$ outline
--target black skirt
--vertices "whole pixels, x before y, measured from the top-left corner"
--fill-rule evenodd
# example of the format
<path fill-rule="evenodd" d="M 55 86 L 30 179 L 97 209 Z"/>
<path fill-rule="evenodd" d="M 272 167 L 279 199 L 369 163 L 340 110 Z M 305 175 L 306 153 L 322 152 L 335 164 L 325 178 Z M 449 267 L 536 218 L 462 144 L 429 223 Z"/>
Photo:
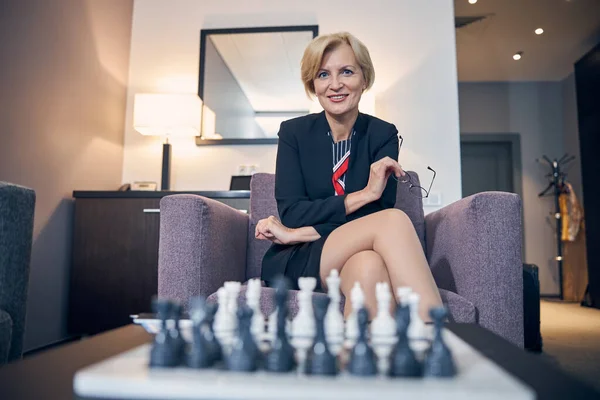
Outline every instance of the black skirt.
<path fill-rule="evenodd" d="M 324 236 L 312 242 L 302 243 L 291 245 L 282 245 L 273 243 L 264 255 L 262 263 L 261 279 L 269 286 L 273 283 L 274 279 L 282 275 L 286 276 L 289 279 L 292 289 L 298 290 L 298 278 L 303 277 L 316 277 L 317 283 L 315 291 L 323 291 L 320 278 L 320 262 L 323 246 L 328 236 Z"/>

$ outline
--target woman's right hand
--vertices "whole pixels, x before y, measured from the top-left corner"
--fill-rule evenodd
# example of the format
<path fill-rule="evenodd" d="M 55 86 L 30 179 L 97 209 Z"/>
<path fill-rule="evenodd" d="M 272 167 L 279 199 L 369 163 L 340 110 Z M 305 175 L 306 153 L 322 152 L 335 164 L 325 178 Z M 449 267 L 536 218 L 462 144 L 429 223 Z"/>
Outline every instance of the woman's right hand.
<path fill-rule="evenodd" d="M 397 161 L 389 157 L 385 157 L 371 164 L 370 169 L 369 181 L 364 190 L 371 196 L 373 201 L 380 199 L 381 196 L 387 184 L 389 176 L 393 174 L 398 178 L 406 175 L 406 174 Z"/>

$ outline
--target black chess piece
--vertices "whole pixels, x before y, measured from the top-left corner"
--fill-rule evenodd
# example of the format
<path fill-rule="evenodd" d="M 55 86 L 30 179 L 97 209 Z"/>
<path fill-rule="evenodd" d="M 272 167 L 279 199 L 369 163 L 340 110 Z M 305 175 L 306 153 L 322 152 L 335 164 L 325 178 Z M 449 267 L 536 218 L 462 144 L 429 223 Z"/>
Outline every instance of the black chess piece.
<path fill-rule="evenodd" d="M 204 297 L 194 297 L 190 303 L 190 315 L 192 322 L 192 333 L 193 339 L 191 348 L 189 353 L 187 356 L 187 365 L 192 368 L 206 368 L 211 366 L 215 360 L 214 360 L 211 347 L 207 339 L 206 331 L 208 330 L 207 321 L 208 317 L 208 313 L 206 309 L 206 302 Z"/>
<path fill-rule="evenodd" d="M 444 341 L 442 335 L 442 329 L 447 315 L 447 311 L 445 307 L 435 307 L 430 310 L 429 314 L 434 321 L 435 331 L 435 336 L 427 355 L 424 364 L 424 375 L 427 377 L 452 377 L 456 375 L 456 367 L 450 350 Z"/>
<path fill-rule="evenodd" d="M 359 337 L 351 352 L 350 359 L 348 365 L 348 370 L 352 375 L 365 376 L 372 376 L 377 374 L 377 370 L 376 357 L 373 350 L 367 340 L 368 316 L 368 312 L 366 308 L 361 308 L 358 312 Z"/>
<path fill-rule="evenodd" d="M 221 361 L 223 358 L 222 348 L 219 342 L 214 333 L 213 325 L 215 314 L 218 308 L 218 304 L 212 303 L 214 304 L 206 304 L 205 308 L 206 310 L 206 323 L 205 338 L 209 347 L 212 360 L 215 363 Z"/>
<path fill-rule="evenodd" d="M 313 299 L 313 306 L 316 324 L 316 335 L 313 344 L 307 353 L 306 368 L 306 373 L 313 375 L 326 375 L 331 376 L 338 374 L 337 362 L 336 358 L 329 350 L 325 334 L 324 321 L 327 310 L 330 302 L 330 298 L 326 296 L 315 296 Z"/>
<path fill-rule="evenodd" d="M 180 321 L 182 314 L 182 307 L 180 303 L 173 301 L 171 307 L 171 318 L 174 322 L 169 330 L 169 334 L 173 340 L 172 345 L 173 345 L 175 361 L 174 362 L 178 365 L 184 362 L 186 347 L 187 345 L 185 340 L 183 337 L 180 326 Z"/>
<path fill-rule="evenodd" d="M 251 319 L 253 312 L 247 305 L 243 305 L 238 308 L 237 314 L 238 318 L 238 328 L 235 336 L 233 340 L 232 348 L 230 353 L 226 359 L 227 369 L 233 371 L 256 371 L 259 361 L 259 350 L 250 331 L 251 323 Z"/>
<path fill-rule="evenodd" d="M 161 321 L 161 327 L 159 332 L 154 337 L 154 339 L 150 354 L 149 367 L 172 367 L 177 366 L 180 361 L 176 350 L 176 346 L 170 333 L 167 323 L 170 318 L 173 303 L 171 301 L 164 299 L 159 299 L 155 297 L 152 302 L 153 311 Z"/>
<path fill-rule="evenodd" d="M 266 357 L 265 362 L 265 369 L 271 372 L 289 372 L 293 370 L 295 366 L 294 348 L 289 342 L 286 332 L 286 324 L 288 311 L 287 304 L 289 285 L 287 281 L 284 277 L 279 277 L 274 284 L 275 290 L 274 297 L 277 311 L 277 331 L 276 336 Z"/>
<path fill-rule="evenodd" d="M 410 307 L 406 306 L 398 306 L 396 310 L 397 341 L 392 351 L 389 375 L 393 377 L 417 377 L 422 376 L 422 365 L 417 359 L 409 344 L 409 340 L 407 334 L 408 328 L 410 324 Z"/>

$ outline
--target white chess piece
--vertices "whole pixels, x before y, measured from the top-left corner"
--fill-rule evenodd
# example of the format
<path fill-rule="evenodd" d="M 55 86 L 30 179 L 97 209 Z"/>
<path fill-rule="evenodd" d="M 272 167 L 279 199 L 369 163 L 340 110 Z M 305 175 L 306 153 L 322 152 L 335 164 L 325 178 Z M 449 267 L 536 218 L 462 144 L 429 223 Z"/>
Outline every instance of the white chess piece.
<path fill-rule="evenodd" d="M 359 310 L 364 307 L 364 294 L 359 282 L 355 282 L 351 290 L 351 300 L 352 310 L 346 322 L 345 329 L 345 334 L 346 340 L 344 344 L 346 348 L 350 348 L 354 346 L 359 335 L 359 331 L 357 315 Z"/>
<path fill-rule="evenodd" d="M 256 342 L 259 343 L 263 339 L 265 328 L 265 318 L 260 309 L 261 283 L 259 279 L 250 279 L 247 283 L 246 297 L 247 305 L 252 309 L 253 313 L 251 323 L 251 332 Z"/>
<path fill-rule="evenodd" d="M 292 344 L 297 350 L 297 354 L 300 365 L 302 365 L 306 356 L 306 352 L 312 343 L 316 332 L 316 328 L 314 314 L 312 304 L 312 294 L 316 286 L 316 279 L 313 277 L 302 277 L 298 279 L 298 285 L 300 289 L 297 295 L 299 309 L 298 313 L 292 322 Z"/>
<path fill-rule="evenodd" d="M 371 342 L 378 359 L 378 369 L 384 376 L 389 368 L 389 359 L 393 346 L 397 340 L 396 333 L 396 323 L 390 312 L 392 296 L 388 282 L 381 282 L 376 284 L 376 296 L 378 309 L 377 314 L 371 324 Z"/>
<path fill-rule="evenodd" d="M 337 270 L 333 269 L 326 279 L 330 301 L 324 323 L 327 342 L 329 346 L 329 350 L 335 355 L 339 354 L 343 345 L 344 335 L 344 318 L 339 308 L 340 298 L 340 278 Z"/>
<path fill-rule="evenodd" d="M 224 328 L 222 334 L 221 344 L 224 345 L 227 352 L 235 335 L 235 331 L 237 327 L 238 320 L 237 316 L 238 302 L 238 296 L 241 286 L 241 282 L 231 281 L 225 282 L 223 287 L 225 291 L 225 307 L 224 319 L 225 317 Z"/>
<path fill-rule="evenodd" d="M 227 293 L 224 287 L 218 288 L 217 295 L 218 307 L 214 319 L 213 323 L 213 327 L 215 334 L 220 343 L 222 341 L 227 332 L 230 328 L 228 325 L 230 321 L 227 314 L 228 312 Z"/>
<path fill-rule="evenodd" d="M 410 322 L 407 333 L 411 347 L 415 351 L 422 351 L 426 348 L 428 335 L 427 334 L 427 328 L 419 314 L 420 295 L 415 292 L 411 292 L 407 297 L 408 304 L 410 309 Z"/>
<path fill-rule="evenodd" d="M 408 295 L 412 292 L 412 288 L 407 286 L 403 286 L 405 287 L 398 287 L 396 290 L 396 297 L 397 301 L 400 306 L 408 305 Z"/>

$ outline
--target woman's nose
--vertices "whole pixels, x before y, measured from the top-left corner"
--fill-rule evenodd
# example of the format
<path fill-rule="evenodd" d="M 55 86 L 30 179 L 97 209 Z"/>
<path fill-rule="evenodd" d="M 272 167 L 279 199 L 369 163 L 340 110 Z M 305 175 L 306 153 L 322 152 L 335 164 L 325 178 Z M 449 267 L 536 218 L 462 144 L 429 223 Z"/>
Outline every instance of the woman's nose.
<path fill-rule="evenodd" d="M 343 85 L 341 81 L 337 77 L 333 77 L 330 85 L 331 89 L 335 90 L 339 90 Z"/>

